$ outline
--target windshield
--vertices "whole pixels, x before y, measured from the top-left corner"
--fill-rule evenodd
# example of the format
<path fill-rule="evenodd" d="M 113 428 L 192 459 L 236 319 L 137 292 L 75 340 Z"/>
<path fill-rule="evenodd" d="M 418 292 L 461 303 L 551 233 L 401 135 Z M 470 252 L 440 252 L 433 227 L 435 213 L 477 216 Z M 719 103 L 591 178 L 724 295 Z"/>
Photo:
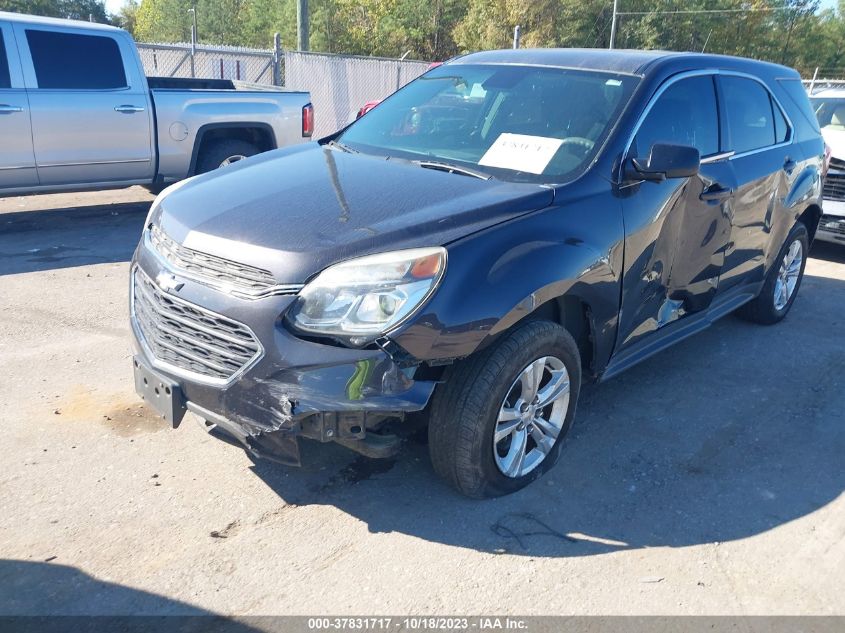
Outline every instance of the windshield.
<path fill-rule="evenodd" d="M 600 72 L 524 66 L 446 64 L 426 73 L 374 108 L 345 131 L 337 140 L 352 150 L 412 160 L 439 162 L 477 170 L 505 180 L 557 183 L 575 179 L 592 162 L 629 99 L 638 79 L 630 76 Z"/>
<path fill-rule="evenodd" d="M 814 111 L 818 120 L 820 127 L 824 130 L 834 130 L 845 131 L 845 98 L 831 98 L 817 97 L 810 99 Z"/>

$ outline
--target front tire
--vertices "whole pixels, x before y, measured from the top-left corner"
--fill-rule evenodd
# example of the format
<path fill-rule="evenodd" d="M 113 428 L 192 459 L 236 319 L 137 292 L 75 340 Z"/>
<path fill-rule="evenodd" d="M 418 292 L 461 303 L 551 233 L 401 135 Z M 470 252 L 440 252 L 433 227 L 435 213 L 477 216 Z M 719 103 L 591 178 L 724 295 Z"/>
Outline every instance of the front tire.
<path fill-rule="evenodd" d="M 492 346 L 449 369 L 443 384 L 434 395 L 429 428 L 429 450 L 435 471 L 462 494 L 475 498 L 496 497 L 514 492 L 526 486 L 553 466 L 559 457 L 563 438 L 571 427 L 580 388 L 581 372 L 579 351 L 571 335 L 560 325 L 546 321 L 533 321 L 517 327 Z"/>
<path fill-rule="evenodd" d="M 790 231 L 767 276 L 762 289 L 758 297 L 741 307 L 737 314 L 744 319 L 757 323 L 767 325 L 775 324 L 783 319 L 789 311 L 796 298 L 803 276 L 809 249 L 809 237 L 807 228 L 799 221 Z"/>

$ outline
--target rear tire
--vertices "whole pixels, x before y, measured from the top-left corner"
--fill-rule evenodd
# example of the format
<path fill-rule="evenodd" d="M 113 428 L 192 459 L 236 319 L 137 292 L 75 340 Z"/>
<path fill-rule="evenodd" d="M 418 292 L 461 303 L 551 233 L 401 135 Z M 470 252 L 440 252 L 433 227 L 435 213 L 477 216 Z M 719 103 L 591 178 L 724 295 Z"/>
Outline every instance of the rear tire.
<path fill-rule="evenodd" d="M 560 325 L 546 321 L 532 321 L 518 327 L 490 347 L 449 369 L 433 398 L 429 431 L 429 450 L 434 470 L 459 492 L 473 498 L 495 497 L 515 492 L 532 482 L 555 464 L 559 456 L 563 438 L 571 427 L 581 382 L 580 356 L 577 346 L 571 335 Z M 518 453 L 518 436 L 524 457 L 519 463 L 528 469 L 515 468 L 507 475 L 508 456 Z M 529 393 L 521 379 L 531 366 L 537 367 L 534 391 Z M 563 377 L 568 378 L 568 391 L 557 396 L 544 407 L 542 403 L 556 391 L 554 387 Z M 504 427 L 510 422 L 523 425 L 505 434 Z M 523 401 L 523 388 L 531 401 Z M 512 415 L 522 409 L 522 415 Z"/>
<path fill-rule="evenodd" d="M 197 159 L 196 168 L 196 173 L 201 174 L 223 167 L 259 153 L 260 149 L 252 143 L 239 139 L 219 139 L 208 143 L 203 146 Z"/>
<path fill-rule="evenodd" d="M 803 276 L 809 249 L 809 237 L 807 228 L 799 221 L 791 230 L 770 269 L 760 293 L 755 299 L 741 307 L 736 313 L 743 319 L 765 325 L 775 324 L 783 319 L 789 311 L 798 293 Z"/>

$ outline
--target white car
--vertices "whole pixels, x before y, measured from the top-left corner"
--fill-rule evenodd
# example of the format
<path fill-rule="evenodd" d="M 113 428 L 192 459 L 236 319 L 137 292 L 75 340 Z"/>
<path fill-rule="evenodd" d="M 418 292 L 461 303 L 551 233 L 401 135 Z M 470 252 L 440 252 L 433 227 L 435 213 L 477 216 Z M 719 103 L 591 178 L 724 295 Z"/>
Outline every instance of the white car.
<path fill-rule="evenodd" d="M 830 162 L 823 190 L 823 214 L 816 235 L 816 239 L 845 245 L 845 89 L 827 89 L 811 95 L 810 99 L 825 141 L 830 151 Z"/>

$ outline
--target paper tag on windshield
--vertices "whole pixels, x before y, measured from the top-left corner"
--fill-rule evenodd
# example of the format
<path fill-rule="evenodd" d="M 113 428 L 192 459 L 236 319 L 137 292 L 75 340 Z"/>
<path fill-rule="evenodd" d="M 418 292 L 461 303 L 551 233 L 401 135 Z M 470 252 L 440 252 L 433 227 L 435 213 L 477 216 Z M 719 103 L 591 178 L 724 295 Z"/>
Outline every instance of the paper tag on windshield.
<path fill-rule="evenodd" d="M 478 165 L 503 168 L 527 172 L 541 175 L 562 144 L 562 139 L 507 133 L 502 133 L 487 151 L 478 163 Z"/>

